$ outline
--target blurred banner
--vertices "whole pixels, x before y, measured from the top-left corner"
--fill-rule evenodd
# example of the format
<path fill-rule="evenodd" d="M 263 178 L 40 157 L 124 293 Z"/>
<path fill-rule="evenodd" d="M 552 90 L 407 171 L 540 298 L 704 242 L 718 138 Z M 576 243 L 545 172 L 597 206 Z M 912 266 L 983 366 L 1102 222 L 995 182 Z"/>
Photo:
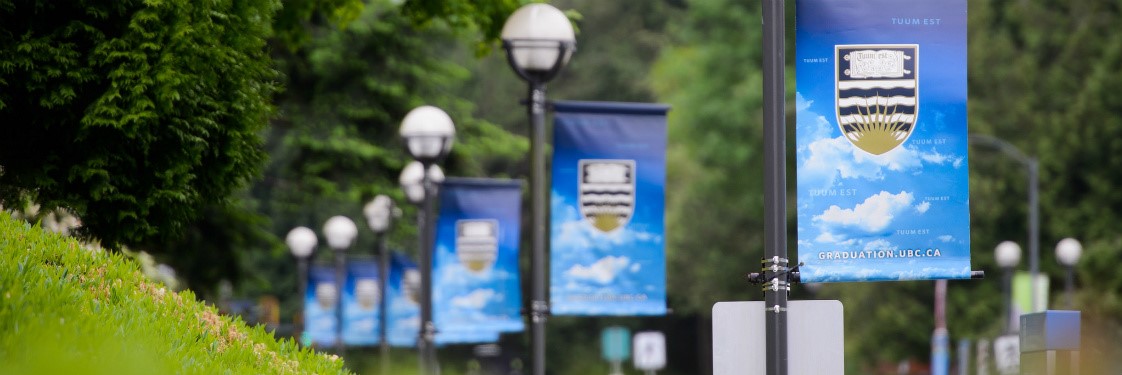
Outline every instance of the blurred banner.
<path fill-rule="evenodd" d="M 347 282 L 344 289 L 343 299 L 344 305 L 344 342 L 349 346 L 377 345 L 380 341 L 379 334 L 379 306 L 381 295 L 379 288 L 378 274 L 379 266 L 376 261 L 363 259 L 348 260 L 347 269 Z"/>
<path fill-rule="evenodd" d="M 1033 289 L 1032 274 L 1026 271 L 1015 271 L 1012 281 L 1012 291 L 1011 296 L 1012 300 L 1013 316 L 1045 311 L 1048 309 L 1049 292 L 1050 282 L 1047 274 L 1042 273 L 1037 275 L 1036 280 L 1036 306 L 1033 306 L 1033 298 L 1032 293 Z M 1016 323 L 1019 328 L 1019 318 Z"/>
<path fill-rule="evenodd" d="M 304 314 L 305 324 L 302 341 L 306 344 L 310 343 L 319 346 L 330 346 L 335 344 L 336 332 L 336 302 L 339 294 L 335 281 L 335 272 L 333 266 L 321 265 L 312 265 L 309 269 L 306 293 L 304 302 L 305 306 Z"/>
<path fill-rule="evenodd" d="M 664 242 L 664 194 L 667 133 L 666 116 L 670 107 L 660 104 L 597 102 L 555 102 L 554 149 L 552 168 L 550 267 L 551 312 L 555 315 L 662 315 L 666 313 L 666 280 Z"/>
<path fill-rule="evenodd" d="M 521 212 L 521 182 L 513 180 L 449 178 L 440 185 L 440 211 L 437 219 L 433 277 L 433 318 L 437 329 L 436 344 L 496 342 L 500 332 L 516 332 L 524 329 L 521 314 L 521 290 L 519 284 L 519 247 Z"/>
<path fill-rule="evenodd" d="M 391 346 L 400 347 L 416 347 L 419 332 L 420 310 L 420 286 L 421 276 L 417 265 L 405 255 L 398 252 L 392 252 L 390 275 L 387 286 L 388 309 L 389 313 L 387 317 L 387 340 Z"/>
<path fill-rule="evenodd" d="M 971 274 L 967 153 L 967 63 L 966 0 L 797 0 L 796 39 L 796 133 L 798 252 L 802 282 L 828 282 L 970 278 Z"/>

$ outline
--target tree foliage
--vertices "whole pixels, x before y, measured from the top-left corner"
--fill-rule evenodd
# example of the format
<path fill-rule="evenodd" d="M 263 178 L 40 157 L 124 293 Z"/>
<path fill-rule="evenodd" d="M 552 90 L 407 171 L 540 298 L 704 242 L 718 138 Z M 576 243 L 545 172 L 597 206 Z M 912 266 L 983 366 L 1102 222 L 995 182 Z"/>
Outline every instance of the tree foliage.
<path fill-rule="evenodd" d="M 476 105 L 454 94 L 467 78 L 470 72 L 436 53 L 465 43 L 466 37 L 437 19 L 421 29 L 392 1 L 368 1 L 358 17 L 346 25 L 310 24 L 306 33 L 312 37 L 296 48 L 274 50 L 274 59 L 284 78 L 285 92 L 276 97 L 277 115 L 264 135 L 270 160 L 261 179 L 255 182 L 243 200 L 244 208 L 270 220 L 263 227 L 272 241 L 240 249 L 242 268 L 250 272 L 241 287 L 243 294 L 280 293 L 287 297 L 296 289 L 292 276 L 295 266 L 280 241 L 291 228 L 303 225 L 318 231 L 329 216 L 347 215 L 361 228 L 351 255 L 360 257 L 373 255 L 374 235 L 368 230 L 361 209 L 376 194 L 389 194 L 406 213 L 395 222 L 389 245 L 398 250 L 412 250 L 415 246 L 414 207 L 406 202 L 397 181 L 402 168 L 410 161 L 397 130 L 407 111 L 423 104 L 434 105 L 448 112 L 456 125 L 456 139 L 450 157 L 442 165 L 447 176 L 513 176 L 527 150 L 527 141 L 472 115 Z M 328 251 L 320 251 L 316 256 L 320 261 L 331 258 Z M 297 299 L 282 298 L 292 307 Z"/>
<path fill-rule="evenodd" d="M 46 208 L 65 207 L 82 219 L 82 232 L 112 246 L 173 238 L 198 215 L 200 207 L 222 203 L 228 195 L 254 177 L 265 157 L 258 134 L 269 117 L 276 76 L 264 49 L 276 3 L 265 0 L 231 2 L 155 1 L 82 1 L 64 2 L 0 0 L 0 112 L 6 136 L 0 138 L 0 198 L 7 204 L 30 199 Z"/>

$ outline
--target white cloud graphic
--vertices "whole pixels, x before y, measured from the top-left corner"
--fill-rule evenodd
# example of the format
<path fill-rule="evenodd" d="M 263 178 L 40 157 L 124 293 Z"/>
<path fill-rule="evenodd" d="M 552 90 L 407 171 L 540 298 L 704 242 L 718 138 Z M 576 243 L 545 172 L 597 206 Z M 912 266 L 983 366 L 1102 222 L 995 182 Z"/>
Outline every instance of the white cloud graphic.
<path fill-rule="evenodd" d="M 491 289 L 477 289 L 466 295 L 454 297 L 451 302 L 454 307 L 478 310 L 487 304 L 497 293 Z"/>
<path fill-rule="evenodd" d="M 607 284 L 611 282 L 619 272 L 627 267 L 630 263 L 630 259 L 625 257 L 608 256 L 597 261 L 589 266 L 585 266 L 578 264 L 571 267 L 566 273 L 569 276 L 576 279 L 592 280 L 601 284 Z"/>
<path fill-rule="evenodd" d="M 940 241 L 945 242 L 952 242 L 954 239 L 954 237 L 950 235 L 944 235 L 937 237 Z"/>
<path fill-rule="evenodd" d="M 863 250 L 868 251 L 896 250 L 898 247 L 892 244 L 888 241 L 884 239 L 878 239 L 873 241 L 866 243 Z"/>
<path fill-rule="evenodd" d="M 920 213 L 924 213 L 928 211 L 931 205 L 929 201 L 925 201 L 915 206 L 916 211 Z"/>
<path fill-rule="evenodd" d="M 799 134 L 799 184 L 805 184 L 811 189 L 826 189 L 836 186 L 839 179 L 884 180 L 886 171 L 894 172 L 921 171 L 924 164 L 934 164 L 939 165 L 950 164 L 957 169 L 963 164 L 965 157 L 952 154 L 943 154 L 933 149 L 929 152 L 921 151 L 918 147 L 905 144 L 881 155 L 872 155 L 852 145 L 840 132 L 831 120 L 809 109 L 813 101 L 809 101 L 797 93 L 796 98 L 796 109 L 798 113 L 799 128 L 809 130 Z M 835 133 L 837 137 L 829 138 Z"/>
<path fill-rule="evenodd" d="M 854 208 L 842 208 L 836 205 L 831 206 L 821 214 L 813 217 L 813 221 L 826 225 L 849 227 L 857 228 L 869 232 L 877 232 L 886 228 L 898 214 L 911 205 L 914 196 L 910 193 L 903 191 L 897 194 L 892 194 L 885 191 L 881 192 L 868 198 L 862 203 L 857 204 Z"/>
<path fill-rule="evenodd" d="M 630 270 L 632 273 L 636 273 L 640 271 L 641 267 L 641 265 L 637 263 L 631 265 Z"/>

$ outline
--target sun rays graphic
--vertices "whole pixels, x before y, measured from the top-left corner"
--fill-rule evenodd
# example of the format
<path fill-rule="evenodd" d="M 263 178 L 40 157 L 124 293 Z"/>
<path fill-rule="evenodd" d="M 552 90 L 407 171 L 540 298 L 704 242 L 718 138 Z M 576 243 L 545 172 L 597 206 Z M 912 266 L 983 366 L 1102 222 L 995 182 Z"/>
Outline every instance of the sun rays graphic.
<path fill-rule="evenodd" d="M 866 98 L 866 105 L 857 108 L 859 113 L 855 115 L 857 121 L 849 125 L 846 134 L 853 144 L 863 150 L 875 155 L 881 155 L 895 148 L 901 144 L 908 138 L 912 125 L 911 121 L 906 121 L 907 117 L 898 112 L 896 104 L 891 106 L 878 104 L 889 101 L 878 94 L 873 97 Z"/>

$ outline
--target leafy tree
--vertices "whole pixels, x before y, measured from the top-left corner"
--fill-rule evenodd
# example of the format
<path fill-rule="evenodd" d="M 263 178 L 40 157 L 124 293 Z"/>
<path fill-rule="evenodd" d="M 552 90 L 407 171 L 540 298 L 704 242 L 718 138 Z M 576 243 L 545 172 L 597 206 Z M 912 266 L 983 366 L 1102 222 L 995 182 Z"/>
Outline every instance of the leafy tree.
<path fill-rule="evenodd" d="M 149 1 L 108 1 L 92 0 L 64 2 L 2 0 L 0 4 L 0 109 L 6 136 L 0 139 L 0 200 L 8 204 L 31 199 L 47 209 L 64 207 L 82 219 L 82 233 L 112 247 L 172 239 L 206 206 L 221 206 L 228 196 L 255 175 L 265 157 L 258 134 L 270 114 L 276 76 L 264 48 L 277 2 L 262 0 L 201 3 L 183 0 Z"/>
<path fill-rule="evenodd" d="M 1116 187 L 1122 185 L 1122 141 L 1122 122 L 1117 115 L 1122 106 L 1122 98 L 1117 89 L 1122 80 L 1116 71 L 1122 64 L 1122 36 L 1114 27 L 1122 18 L 1122 2 L 1082 0 L 1068 1 L 1045 0 L 1028 2 L 971 2 L 971 104 L 973 130 L 1004 138 L 1040 160 L 1041 248 L 1040 270 L 1052 276 L 1052 308 L 1062 308 L 1063 272 L 1054 260 L 1054 245 L 1063 237 L 1073 237 L 1083 241 L 1085 255 L 1076 269 L 1081 286 L 1075 307 L 1084 311 L 1084 360 L 1084 373 L 1103 373 L 1122 366 L 1118 342 L 1122 342 L 1122 305 L 1118 294 L 1122 285 L 1116 266 L 1122 254 L 1122 236 L 1117 229 L 1122 202 Z M 1024 237 L 1024 225 L 1007 225 L 1009 217 L 1023 222 L 1024 175 L 1015 166 L 1009 174 L 991 168 L 988 175 L 971 175 L 974 180 L 988 189 L 970 200 L 991 209 L 975 211 L 974 223 L 995 224 L 975 231 L 975 252 L 989 255 L 996 240 Z M 980 236 L 989 241 L 976 243 Z"/>
<path fill-rule="evenodd" d="M 347 215 L 361 228 L 352 256 L 373 256 L 374 235 L 366 228 L 361 206 L 377 194 L 389 194 L 406 213 L 395 224 L 390 243 L 396 249 L 415 248 L 414 208 L 406 202 L 398 184 L 398 175 L 409 160 L 397 131 L 407 111 L 424 104 L 436 105 L 450 114 L 458 130 L 451 156 L 442 166 L 447 176 L 511 176 L 527 151 L 527 142 L 488 122 L 471 116 L 475 105 L 453 93 L 468 78 L 468 70 L 439 57 L 438 52 L 464 43 L 465 36 L 457 36 L 457 30 L 434 19 L 421 30 L 415 20 L 404 15 L 401 7 L 389 1 L 368 2 L 358 17 L 343 27 L 328 23 L 311 24 L 306 34 L 312 36 L 296 48 L 274 50 L 276 64 L 283 74 L 286 91 L 277 97 L 278 114 L 265 134 L 266 147 L 271 157 L 262 179 L 254 183 L 244 200 L 246 208 L 269 220 L 264 229 L 272 241 L 241 249 L 243 265 L 249 273 L 240 290 L 247 295 L 294 291 L 294 264 L 280 240 L 294 226 L 307 226 L 317 231 L 329 216 Z M 329 251 L 320 251 L 316 259 L 327 262 Z M 296 306 L 294 298 L 281 298 L 290 306 Z"/>
<path fill-rule="evenodd" d="M 671 46 L 664 51 L 653 71 L 651 80 L 660 99 L 671 104 L 668 161 L 667 215 L 669 266 L 668 282 L 683 311 L 707 314 L 715 301 L 747 299 L 758 290 L 746 284 L 742 276 L 757 269 L 762 252 L 762 163 L 761 90 L 762 74 L 758 67 L 763 55 L 757 44 L 742 41 L 759 39 L 759 4 L 716 0 L 691 2 L 684 18 L 675 27 Z"/>

